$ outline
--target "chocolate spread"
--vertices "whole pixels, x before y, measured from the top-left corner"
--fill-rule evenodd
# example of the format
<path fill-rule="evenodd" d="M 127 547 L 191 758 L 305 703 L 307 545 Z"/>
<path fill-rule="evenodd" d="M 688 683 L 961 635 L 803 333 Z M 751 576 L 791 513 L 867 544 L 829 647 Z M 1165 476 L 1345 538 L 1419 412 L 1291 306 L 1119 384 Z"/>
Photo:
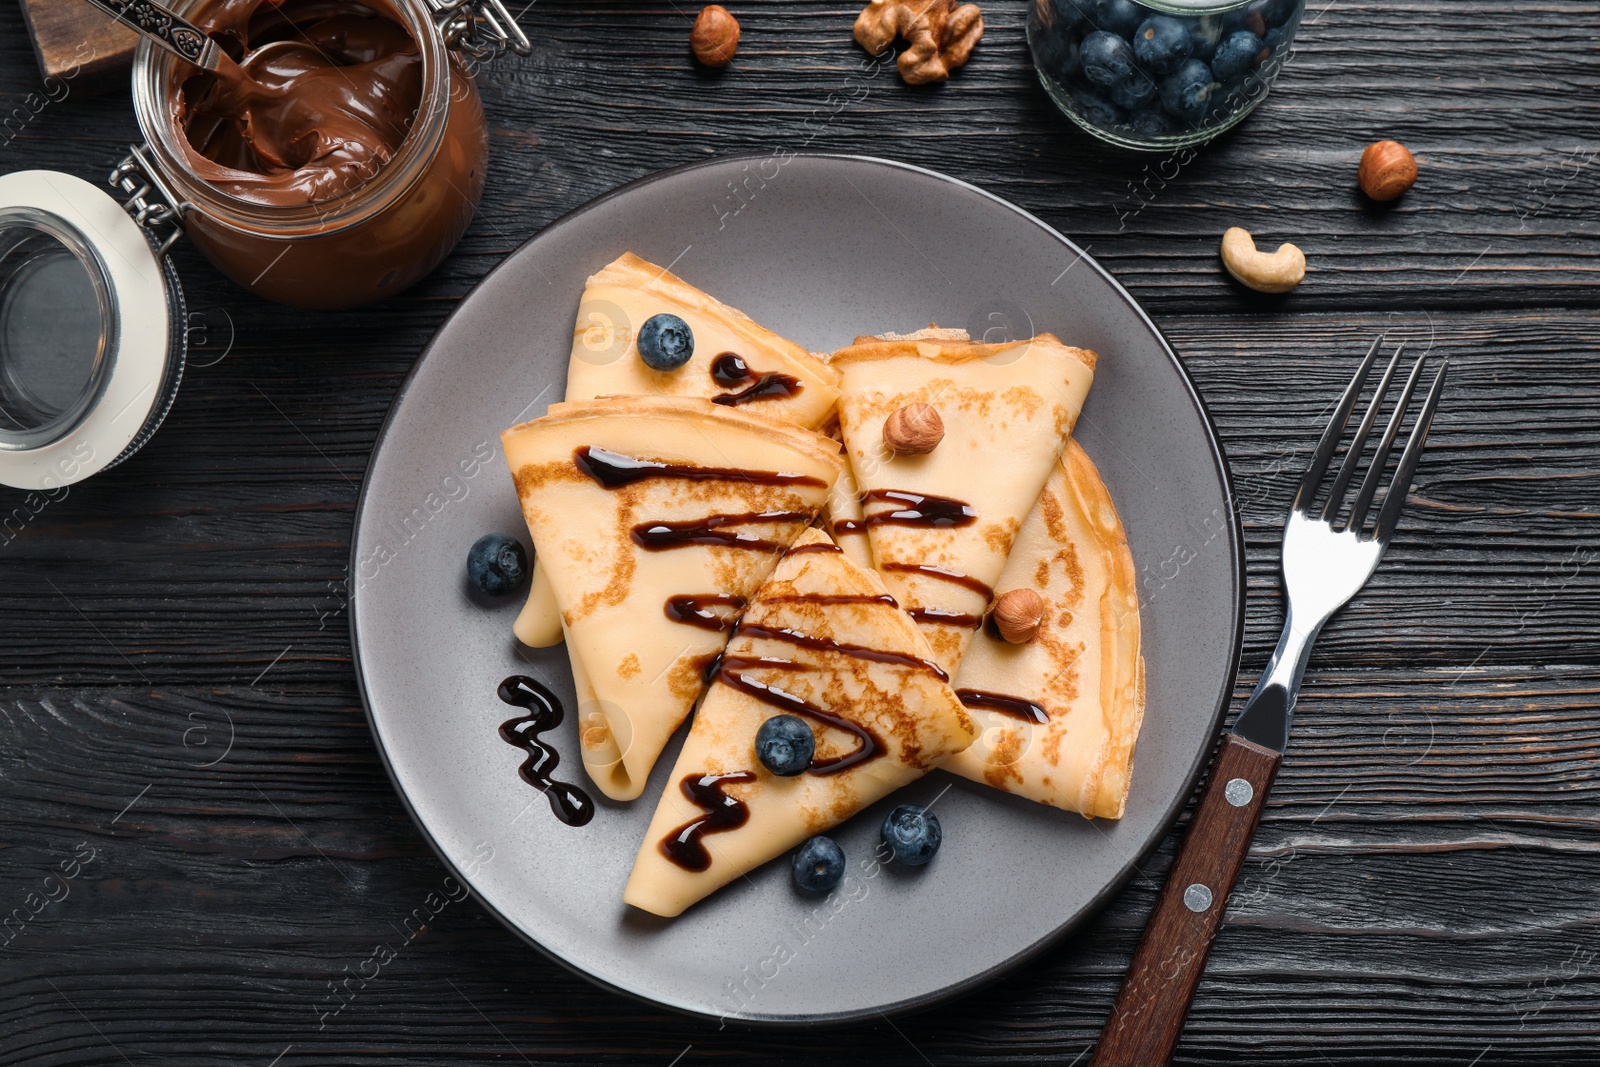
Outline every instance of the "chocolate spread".
<path fill-rule="evenodd" d="M 299 206 L 326 201 L 354 191 L 392 159 L 411 127 L 422 97 L 422 58 L 417 42 L 381 0 L 216 0 L 194 19 L 232 59 L 220 73 L 198 72 L 185 79 L 173 102 L 173 116 L 194 151 L 190 161 L 197 176 L 224 193 L 262 205 Z"/>

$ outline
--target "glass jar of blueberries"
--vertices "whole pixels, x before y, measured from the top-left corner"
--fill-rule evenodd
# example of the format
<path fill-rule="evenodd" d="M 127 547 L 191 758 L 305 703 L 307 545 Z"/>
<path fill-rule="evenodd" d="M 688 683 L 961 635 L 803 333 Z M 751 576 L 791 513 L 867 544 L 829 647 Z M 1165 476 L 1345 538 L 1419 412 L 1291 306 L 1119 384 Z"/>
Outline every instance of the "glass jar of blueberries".
<path fill-rule="evenodd" d="M 1067 115 L 1095 136 L 1127 148 L 1154 150 L 1178 148 L 1206 141 L 1243 120 L 1265 97 L 1286 60 L 1305 7 L 1302 0 L 1034 0 L 1026 28 L 1036 70 L 1048 94 Z"/>

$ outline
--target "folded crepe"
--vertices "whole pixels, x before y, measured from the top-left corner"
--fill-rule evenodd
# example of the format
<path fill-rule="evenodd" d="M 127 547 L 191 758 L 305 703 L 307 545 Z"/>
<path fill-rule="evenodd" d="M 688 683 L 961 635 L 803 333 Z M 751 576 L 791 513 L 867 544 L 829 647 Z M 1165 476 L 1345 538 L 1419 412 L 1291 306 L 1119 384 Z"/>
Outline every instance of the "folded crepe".
<path fill-rule="evenodd" d="M 568 371 L 567 401 L 614 395 L 700 396 L 765 417 L 782 418 L 813 429 L 830 417 L 838 395 L 838 375 L 825 360 L 754 322 L 748 316 L 632 253 L 625 253 L 589 278 L 579 305 Z M 672 371 L 654 371 L 638 356 L 636 334 L 648 319 L 663 312 L 679 316 L 689 325 L 694 337 L 693 353 L 687 364 Z M 732 361 L 717 362 L 729 354 L 737 356 L 745 368 L 739 376 Z"/>
<path fill-rule="evenodd" d="M 872 559 L 889 589 L 927 634 L 937 661 L 952 673 L 982 619 L 1015 537 L 1056 462 L 1077 418 L 1093 376 L 1096 354 L 1064 345 L 1049 333 L 1019 342 L 991 345 L 924 335 L 887 340 L 865 338 L 833 355 L 833 365 L 841 372 L 840 423 L 860 497 Z M 932 406 L 943 420 L 944 437 L 932 451 L 921 455 L 893 455 L 883 444 L 883 423 L 899 408 L 917 401 Z"/>
<path fill-rule="evenodd" d="M 998 586 L 1002 593 L 1021 588 L 1038 591 L 1047 607 L 1036 639 L 1023 645 L 1008 644 L 985 625 L 966 651 L 954 684 L 982 731 L 978 741 L 943 765 L 950 771 L 1036 801 L 1092 817 L 1122 817 L 1144 705 L 1140 620 L 1133 563 L 1119 518 L 1093 464 L 1076 442 L 1070 442 L 1018 537 Z"/>
<path fill-rule="evenodd" d="M 501 438 L 542 570 L 557 602 L 579 692 L 580 751 L 588 773 L 606 796 L 623 801 L 637 797 L 656 758 L 706 686 L 705 671 L 725 645 L 732 622 L 787 548 L 825 506 L 843 462 L 836 442 L 798 426 L 755 417 L 699 398 L 616 397 L 553 405 L 546 416 L 507 430 Z"/>
<path fill-rule="evenodd" d="M 674 916 L 719 888 L 921 776 L 971 743 L 973 722 L 930 657 L 928 643 L 887 594 L 878 575 L 851 562 L 821 530 L 807 530 L 752 599 L 695 718 L 640 850 L 623 898 L 627 903 L 661 916 Z M 818 744 L 810 769 L 794 777 L 775 777 L 756 758 L 755 732 L 767 717 L 795 713 L 812 727 Z"/>
<path fill-rule="evenodd" d="M 813 429 L 832 416 L 838 394 L 838 374 L 826 362 L 661 268 L 627 252 L 589 278 L 579 305 L 569 362 L 565 400 L 628 395 L 699 397 L 758 416 L 788 421 Z M 648 319 L 663 312 L 677 315 L 689 325 L 694 337 L 694 353 L 686 365 L 671 371 L 654 371 L 639 358 L 635 335 Z M 535 560 L 528 600 L 512 629 L 520 641 L 535 648 L 553 645 L 561 639 L 561 626 L 541 565 Z"/>
<path fill-rule="evenodd" d="M 870 545 L 862 522 L 863 514 L 858 487 L 848 463 L 834 486 L 827 512 L 827 527 L 836 543 L 852 561 L 865 568 L 873 568 Z"/>

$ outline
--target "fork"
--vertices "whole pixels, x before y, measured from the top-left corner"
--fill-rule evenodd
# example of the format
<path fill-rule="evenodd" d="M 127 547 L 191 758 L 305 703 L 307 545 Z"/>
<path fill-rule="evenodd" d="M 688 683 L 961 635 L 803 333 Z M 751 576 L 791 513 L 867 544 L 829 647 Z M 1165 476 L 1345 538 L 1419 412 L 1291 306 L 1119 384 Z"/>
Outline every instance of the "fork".
<path fill-rule="evenodd" d="M 1295 495 L 1283 534 L 1282 561 L 1287 607 L 1283 631 L 1267 667 L 1230 732 L 1224 734 L 1211 774 L 1166 885 L 1156 905 L 1089 1067 L 1154 1067 L 1169 1063 L 1238 875 L 1286 747 L 1298 690 L 1315 640 L 1328 619 L 1369 581 L 1392 539 L 1443 388 L 1449 361 L 1441 362 L 1374 518 L 1371 514 L 1394 445 L 1413 400 L 1427 356 L 1417 359 L 1355 492 L 1349 495 L 1405 346 L 1397 345 L 1325 495 L 1317 501 L 1340 441 L 1384 340 L 1377 338 L 1338 403 Z"/>

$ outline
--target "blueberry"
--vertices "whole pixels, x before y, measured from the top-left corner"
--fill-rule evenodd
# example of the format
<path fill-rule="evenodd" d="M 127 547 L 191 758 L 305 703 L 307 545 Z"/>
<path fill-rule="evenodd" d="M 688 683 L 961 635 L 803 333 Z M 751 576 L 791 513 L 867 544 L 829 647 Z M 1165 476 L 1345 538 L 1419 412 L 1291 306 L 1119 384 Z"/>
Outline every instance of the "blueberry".
<path fill-rule="evenodd" d="M 1107 95 L 1114 104 L 1125 109 L 1139 109 L 1151 103 L 1158 95 L 1159 87 L 1156 81 L 1142 71 L 1136 70 L 1131 79 L 1114 85 L 1107 90 Z"/>
<path fill-rule="evenodd" d="M 1085 90 L 1074 90 L 1070 96 L 1082 119 L 1093 125 L 1107 127 L 1119 124 L 1122 120 L 1122 111 L 1113 104 Z"/>
<path fill-rule="evenodd" d="M 1099 30 L 1113 33 L 1125 38 L 1131 37 L 1149 12 L 1132 0 L 1080 0 L 1088 16 L 1088 20 Z"/>
<path fill-rule="evenodd" d="M 1052 19 L 1051 27 L 1060 33 L 1073 29 L 1085 21 L 1087 16 L 1083 0 L 1050 0 L 1050 8 Z"/>
<path fill-rule="evenodd" d="M 1301 0 L 1258 0 L 1251 4 L 1249 10 L 1260 14 L 1268 27 L 1281 27 L 1289 22 L 1301 5 Z"/>
<path fill-rule="evenodd" d="M 1263 39 L 1264 46 L 1275 55 L 1281 50 L 1285 43 L 1286 35 L 1282 28 L 1273 28 L 1268 30 Z"/>
<path fill-rule="evenodd" d="M 1260 61 L 1265 47 L 1261 38 L 1248 31 L 1237 31 L 1224 38 L 1218 46 L 1211 62 L 1211 69 L 1218 80 L 1225 82 L 1254 70 Z"/>
<path fill-rule="evenodd" d="M 812 892 L 826 892 L 834 888 L 842 879 L 845 869 L 845 858 L 841 849 L 831 838 L 819 835 L 812 837 L 803 843 L 792 858 L 792 872 L 795 883 L 801 889 Z"/>
<path fill-rule="evenodd" d="M 1076 36 L 1059 34 L 1051 31 L 1047 31 L 1035 37 L 1035 50 L 1038 61 L 1045 74 L 1057 81 L 1065 82 L 1078 72 L 1080 58 L 1080 41 Z"/>
<path fill-rule="evenodd" d="M 1129 120 L 1129 124 L 1134 131 L 1146 136 L 1160 136 L 1172 132 L 1172 124 L 1166 115 L 1158 108 L 1150 108 L 1136 112 Z"/>
<path fill-rule="evenodd" d="M 526 553 L 521 543 L 515 538 L 492 532 L 481 537 L 469 549 L 467 568 L 469 581 L 478 591 L 491 596 L 503 596 L 511 593 L 523 582 L 528 570 Z"/>
<path fill-rule="evenodd" d="M 1222 31 L 1224 35 L 1243 30 L 1255 33 L 1258 36 L 1263 36 L 1267 29 L 1264 17 L 1259 9 L 1259 5 L 1252 5 L 1252 7 L 1244 10 L 1231 12 L 1223 16 Z"/>
<path fill-rule="evenodd" d="M 1132 80 L 1137 72 L 1137 63 L 1132 47 L 1126 40 L 1109 32 L 1095 31 L 1085 36 L 1081 49 L 1081 62 L 1084 75 L 1092 83 L 1107 87 Z"/>
<path fill-rule="evenodd" d="M 658 371 L 676 370 L 686 364 L 693 355 L 694 341 L 692 330 L 682 318 L 667 312 L 650 317 L 638 331 L 637 346 L 640 357 L 647 366 Z"/>
<path fill-rule="evenodd" d="M 815 752 L 815 737 L 807 723 L 795 715 L 781 714 L 767 719 L 758 729 L 755 742 L 756 753 L 761 763 L 773 774 L 784 777 L 799 775 L 809 767 Z"/>
<path fill-rule="evenodd" d="M 1162 107 L 1171 115 L 1186 122 L 1196 122 L 1205 115 L 1216 85 L 1210 68 L 1204 63 L 1195 59 L 1190 59 L 1163 80 L 1160 91 Z"/>
<path fill-rule="evenodd" d="M 1191 40 L 1191 56 L 1208 61 L 1214 53 L 1222 34 L 1222 20 L 1217 16 L 1209 15 L 1193 19 L 1188 26 Z"/>
<path fill-rule="evenodd" d="M 942 838 L 942 832 L 938 818 L 931 811 L 914 805 L 900 805 L 890 812 L 882 825 L 882 836 L 894 859 L 907 866 L 920 866 L 928 863 L 939 848 Z"/>
<path fill-rule="evenodd" d="M 1138 62 L 1151 72 L 1158 75 L 1170 73 L 1191 55 L 1193 46 L 1188 27 L 1182 20 L 1165 16 L 1157 15 L 1146 20 L 1138 28 L 1133 39 L 1133 48 Z"/>

